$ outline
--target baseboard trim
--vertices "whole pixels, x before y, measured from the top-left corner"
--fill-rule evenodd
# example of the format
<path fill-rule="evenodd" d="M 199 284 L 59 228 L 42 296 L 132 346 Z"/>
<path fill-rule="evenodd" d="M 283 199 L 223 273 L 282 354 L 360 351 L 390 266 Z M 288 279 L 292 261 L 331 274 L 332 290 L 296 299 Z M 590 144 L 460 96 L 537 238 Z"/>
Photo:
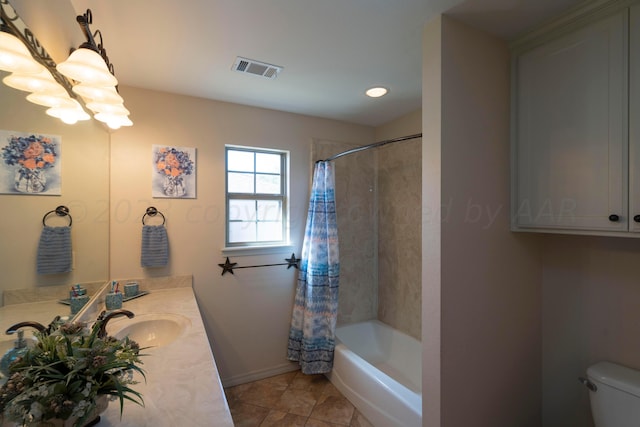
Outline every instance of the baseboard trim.
<path fill-rule="evenodd" d="M 299 364 L 295 362 L 290 362 L 265 369 L 256 370 L 245 374 L 237 375 L 226 378 L 221 378 L 221 381 L 224 387 L 230 387 L 267 378 L 273 376 L 294 371 L 299 369 Z"/>

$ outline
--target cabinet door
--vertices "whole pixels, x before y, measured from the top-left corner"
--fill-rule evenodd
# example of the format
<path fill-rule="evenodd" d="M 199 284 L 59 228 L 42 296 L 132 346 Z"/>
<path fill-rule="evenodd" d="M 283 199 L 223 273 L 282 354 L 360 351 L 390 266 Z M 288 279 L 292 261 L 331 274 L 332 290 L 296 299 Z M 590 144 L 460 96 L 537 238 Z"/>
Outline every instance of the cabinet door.
<path fill-rule="evenodd" d="M 515 150 L 515 184 L 514 223 L 515 227 L 552 229 L 622 231 L 628 228 L 627 102 L 628 98 L 627 68 L 627 12 L 625 11 L 529 51 L 516 58 Z"/>
<path fill-rule="evenodd" d="M 631 47 L 629 51 L 630 59 L 629 69 L 630 75 L 629 81 L 630 87 L 629 93 L 630 97 L 629 102 L 629 181 L 630 206 L 629 213 L 631 231 L 636 232 L 640 232 L 640 221 L 635 221 L 640 219 L 640 196 L 640 6 L 637 5 L 630 8 L 630 25 L 629 29 L 630 35 L 629 39 Z"/>

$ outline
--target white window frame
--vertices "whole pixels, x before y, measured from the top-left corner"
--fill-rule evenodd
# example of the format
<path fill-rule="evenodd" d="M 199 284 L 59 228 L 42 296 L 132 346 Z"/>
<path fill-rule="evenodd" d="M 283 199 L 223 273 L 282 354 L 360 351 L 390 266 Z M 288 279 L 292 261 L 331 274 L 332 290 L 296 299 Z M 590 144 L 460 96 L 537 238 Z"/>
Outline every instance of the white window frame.
<path fill-rule="evenodd" d="M 225 247 L 222 252 L 231 252 L 244 249 L 290 248 L 289 235 L 289 151 L 254 147 L 231 145 L 225 145 L 225 152 Z M 272 241 L 262 241 L 230 242 L 230 200 L 276 200 L 281 202 L 282 206 L 282 240 Z M 247 193 L 232 193 L 228 191 L 228 177 L 230 172 L 228 164 L 228 151 L 242 151 L 254 154 L 254 162 L 256 153 L 277 154 L 281 156 L 280 175 L 280 194 Z M 253 173 L 255 178 L 256 172 L 254 163 L 254 169 Z M 257 218 L 255 222 L 260 222 Z"/>

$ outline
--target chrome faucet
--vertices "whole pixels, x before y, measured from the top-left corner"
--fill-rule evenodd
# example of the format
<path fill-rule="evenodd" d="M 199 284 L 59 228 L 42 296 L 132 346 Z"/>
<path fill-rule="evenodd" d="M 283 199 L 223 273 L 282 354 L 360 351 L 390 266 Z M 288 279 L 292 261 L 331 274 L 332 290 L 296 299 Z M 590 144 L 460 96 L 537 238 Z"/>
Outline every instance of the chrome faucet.
<path fill-rule="evenodd" d="M 113 318 L 117 317 L 126 316 L 130 319 L 134 317 L 134 313 L 128 310 L 122 309 L 118 309 L 120 310 L 115 310 L 108 313 L 106 311 L 102 311 L 98 317 L 96 322 L 101 322 L 100 327 L 98 334 L 98 338 L 104 338 L 107 336 L 106 327 L 108 322 Z"/>

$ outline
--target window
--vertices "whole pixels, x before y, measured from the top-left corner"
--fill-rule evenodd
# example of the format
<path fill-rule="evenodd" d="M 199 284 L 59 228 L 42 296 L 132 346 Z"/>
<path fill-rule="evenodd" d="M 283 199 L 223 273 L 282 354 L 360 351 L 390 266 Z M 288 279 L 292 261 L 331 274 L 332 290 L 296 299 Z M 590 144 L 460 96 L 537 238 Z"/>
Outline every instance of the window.
<path fill-rule="evenodd" d="M 231 146 L 226 146 L 226 216 L 227 220 L 226 243 L 227 247 L 271 245 L 288 244 L 287 199 L 287 152 Z"/>

